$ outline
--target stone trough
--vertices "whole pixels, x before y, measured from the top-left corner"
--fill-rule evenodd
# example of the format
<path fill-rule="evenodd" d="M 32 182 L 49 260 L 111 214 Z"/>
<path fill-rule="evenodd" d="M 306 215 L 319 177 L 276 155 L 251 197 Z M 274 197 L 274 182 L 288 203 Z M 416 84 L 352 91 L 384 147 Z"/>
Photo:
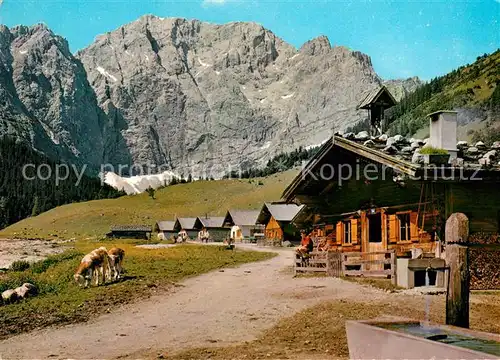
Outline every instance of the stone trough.
<path fill-rule="evenodd" d="M 500 359 L 500 335 L 481 332 L 451 326 L 430 324 L 409 320 L 375 321 L 346 321 L 346 328 L 350 359 L 357 359 L 495 359 Z"/>

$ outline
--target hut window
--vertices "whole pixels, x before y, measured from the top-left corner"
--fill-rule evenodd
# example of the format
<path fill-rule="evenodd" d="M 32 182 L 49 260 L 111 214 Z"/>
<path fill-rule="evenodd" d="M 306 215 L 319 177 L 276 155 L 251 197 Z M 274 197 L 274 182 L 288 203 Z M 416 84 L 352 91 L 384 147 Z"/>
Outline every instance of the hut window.
<path fill-rule="evenodd" d="M 402 241 L 408 241 L 411 239 L 410 236 L 410 216 L 409 212 L 404 214 L 399 214 L 398 216 L 400 227 L 400 236 L 399 240 Z"/>
<path fill-rule="evenodd" d="M 352 233 L 351 229 L 352 229 L 351 225 L 351 221 L 345 221 L 343 222 L 344 236 L 344 243 L 349 244 L 353 243 L 352 242 Z"/>

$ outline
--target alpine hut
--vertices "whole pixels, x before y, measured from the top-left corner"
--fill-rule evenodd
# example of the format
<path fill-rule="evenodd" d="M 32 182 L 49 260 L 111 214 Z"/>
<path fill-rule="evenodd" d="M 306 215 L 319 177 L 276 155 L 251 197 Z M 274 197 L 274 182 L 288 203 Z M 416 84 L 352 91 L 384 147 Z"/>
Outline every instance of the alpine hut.
<path fill-rule="evenodd" d="M 482 141 L 470 146 L 464 141 L 457 142 L 457 113 L 452 111 L 438 111 L 430 115 L 430 138 L 425 140 L 407 139 L 400 135 L 388 138 L 384 135 L 365 142 L 346 139 L 347 135 L 337 134 L 328 140 L 285 190 L 281 198 L 288 203 L 306 205 L 306 209 L 295 220 L 301 226 L 319 226 L 332 251 L 368 253 L 394 251 L 398 258 L 412 258 L 417 252 L 427 257 L 443 257 L 442 252 L 446 250 L 445 223 L 452 213 L 464 213 L 469 219 L 470 268 L 472 288 L 500 288 L 500 279 L 492 264 L 500 261 L 500 164 L 500 141 L 487 147 Z"/>
<path fill-rule="evenodd" d="M 205 228 L 209 232 L 211 241 L 220 242 L 224 241 L 226 239 L 230 236 L 230 228 L 224 226 L 224 222 L 225 218 L 223 217 L 209 217 L 206 215 L 203 217 L 197 217 L 203 228 Z"/>
<path fill-rule="evenodd" d="M 163 240 L 170 239 L 171 237 L 175 237 L 177 233 L 174 228 L 176 222 L 174 221 L 158 221 L 156 224 L 154 229 L 157 233 L 159 238 Z"/>
<path fill-rule="evenodd" d="M 224 226 L 230 228 L 230 237 L 235 241 L 239 242 L 247 240 L 251 241 L 258 237 L 263 236 L 263 226 L 257 223 L 257 219 L 260 213 L 260 210 L 228 210 L 224 218 Z"/>
<path fill-rule="evenodd" d="M 302 209 L 304 205 L 297 205 L 293 203 L 265 203 L 260 211 L 257 222 L 265 226 L 265 239 L 275 242 L 281 242 L 286 240 L 291 241 L 296 241 L 300 240 L 300 235 L 298 230 L 292 221 L 295 217 Z"/>

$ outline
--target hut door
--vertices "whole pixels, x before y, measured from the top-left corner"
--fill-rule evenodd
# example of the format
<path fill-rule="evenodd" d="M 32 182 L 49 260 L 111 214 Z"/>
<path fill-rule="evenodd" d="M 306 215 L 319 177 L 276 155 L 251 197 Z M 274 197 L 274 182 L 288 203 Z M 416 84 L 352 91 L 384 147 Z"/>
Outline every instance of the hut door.
<path fill-rule="evenodd" d="M 383 251 L 384 249 L 382 238 L 382 218 L 381 213 L 375 213 L 377 214 L 367 215 L 368 225 L 368 252 L 374 252 Z M 366 264 L 366 270 L 383 270 L 383 264 Z M 380 260 L 384 258 L 384 255 L 375 254 L 373 255 L 368 255 L 367 260 Z"/>
<path fill-rule="evenodd" d="M 383 251 L 382 232 L 382 226 L 381 213 L 377 213 L 372 215 L 368 215 L 367 220 L 368 218 L 368 252 L 379 251 Z"/>

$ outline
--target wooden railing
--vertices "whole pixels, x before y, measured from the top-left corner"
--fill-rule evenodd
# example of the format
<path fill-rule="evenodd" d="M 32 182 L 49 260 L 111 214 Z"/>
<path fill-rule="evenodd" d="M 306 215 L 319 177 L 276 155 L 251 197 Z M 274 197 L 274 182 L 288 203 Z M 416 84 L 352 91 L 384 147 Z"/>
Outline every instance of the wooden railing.
<path fill-rule="evenodd" d="M 389 251 L 369 252 L 368 253 L 356 252 L 348 252 L 344 253 L 338 252 L 315 251 L 310 253 L 308 258 L 304 259 L 295 259 L 294 274 L 300 273 L 317 272 L 324 272 L 333 277 L 352 276 L 375 277 L 390 277 L 393 283 L 396 284 L 396 254 L 394 250 Z"/>
<path fill-rule="evenodd" d="M 342 257 L 342 276 L 348 276 L 380 277 L 390 277 L 393 283 L 396 283 L 396 254 L 394 250 L 387 250 L 389 251 L 365 252 L 366 253 L 358 252 L 341 253 Z"/>
<path fill-rule="evenodd" d="M 313 251 L 305 258 L 296 258 L 294 265 L 294 275 L 297 275 L 297 273 L 322 272 L 327 273 L 327 260 L 328 252 L 323 252 Z"/>

